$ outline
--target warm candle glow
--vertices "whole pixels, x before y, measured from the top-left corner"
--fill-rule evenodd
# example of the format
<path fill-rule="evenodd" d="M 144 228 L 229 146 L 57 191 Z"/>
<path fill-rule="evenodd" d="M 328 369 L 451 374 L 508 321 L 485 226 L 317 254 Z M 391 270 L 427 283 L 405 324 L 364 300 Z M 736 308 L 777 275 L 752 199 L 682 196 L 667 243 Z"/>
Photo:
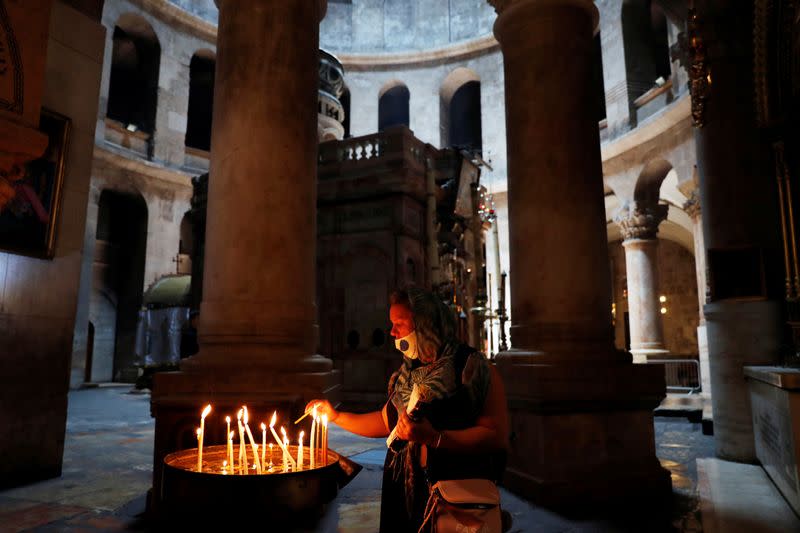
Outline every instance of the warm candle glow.
<path fill-rule="evenodd" d="M 204 409 L 201 416 L 203 420 L 210 412 L 211 412 L 212 408 L 211 404 L 208 404 Z"/>
<path fill-rule="evenodd" d="M 266 424 L 261 423 L 262 435 L 261 458 L 261 462 L 262 468 L 266 467 L 265 457 L 266 447 Z"/>
<path fill-rule="evenodd" d="M 196 435 L 198 442 L 197 466 L 197 469 L 199 472 L 202 471 L 202 453 L 201 438 L 202 432 L 201 428 L 196 428 Z"/>
<path fill-rule="evenodd" d="M 297 462 L 298 466 L 298 471 L 302 470 L 304 457 L 303 450 L 303 443 L 304 431 L 301 431 L 299 435 L 298 456 Z"/>
<path fill-rule="evenodd" d="M 322 465 L 325 466 L 327 465 L 327 451 L 328 447 L 327 443 L 328 433 L 328 415 L 323 413 L 322 418 L 322 427 L 323 425 L 322 434 Z"/>
<path fill-rule="evenodd" d="M 271 429 L 275 425 L 277 418 L 276 412 L 273 412 L 273 413 L 269 426 Z"/>

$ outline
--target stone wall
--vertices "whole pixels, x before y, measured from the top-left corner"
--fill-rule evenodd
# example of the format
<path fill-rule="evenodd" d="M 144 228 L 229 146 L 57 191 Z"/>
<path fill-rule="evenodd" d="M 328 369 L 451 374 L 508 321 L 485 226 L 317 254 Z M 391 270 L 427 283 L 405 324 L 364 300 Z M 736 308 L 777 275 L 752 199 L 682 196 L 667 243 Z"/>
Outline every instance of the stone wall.
<path fill-rule="evenodd" d="M 74 9 L 56 0 L 51 11 L 43 106 L 71 118 L 71 129 L 67 155 L 61 214 L 57 230 L 55 256 L 51 261 L 0 253 L 0 338 L 3 371 L 0 380 L 0 416 L 4 437 L 0 442 L 0 486 L 13 485 L 59 475 L 61 470 L 66 420 L 71 347 L 78 292 L 86 208 L 89 188 L 105 32 L 100 24 Z"/>
<path fill-rule="evenodd" d="M 694 256 L 684 247 L 669 240 L 659 239 L 658 248 L 659 295 L 664 295 L 668 298 L 664 305 L 667 309 L 667 313 L 661 315 L 664 335 L 664 343 L 671 356 L 682 356 L 696 358 L 698 354 L 697 331 L 699 320 L 697 285 Z M 627 350 L 625 343 L 625 327 L 624 314 L 629 308 L 624 294 L 626 273 L 625 251 L 620 240 L 609 243 L 609 251 L 613 279 L 612 296 L 616 309 L 615 332 L 615 344 L 617 348 Z"/>

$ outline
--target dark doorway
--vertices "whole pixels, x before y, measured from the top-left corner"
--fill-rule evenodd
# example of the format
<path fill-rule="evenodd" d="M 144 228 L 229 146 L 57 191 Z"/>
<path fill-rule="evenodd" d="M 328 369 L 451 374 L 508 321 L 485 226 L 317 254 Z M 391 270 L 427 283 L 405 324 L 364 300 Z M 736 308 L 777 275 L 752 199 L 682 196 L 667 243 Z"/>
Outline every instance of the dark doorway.
<path fill-rule="evenodd" d="M 99 203 L 93 271 L 93 284 L 89 311 L 90 319 L 94 326 L 94 346 L 90 381 L 115 381 L 134 382 L 138 374 L 134 352 L 136 327 L 142 300 L 147 231 L 147 207 L 142 197 L 110 191 L 102 191 Z"/>
<path fill-rule="evenodd" d="M 449 145 L 466 149 L 473 152 L 481 152 L 482 148 L 481 103 L 481 87 L 479 81 L 469 81 L 456 90 L 451 100 L 449 112 L 450 116 L 449 125 Z"/>
<path fill-rule="evenodd" d="M 185 140 L 185 146 L 201 150 L 210 151 L 215 73 L 215 59 L 213 53 L 209 51 L 200 51 L 193 56 L 190 63 L 190 77 L 189 98 L 187 118 L 187 128 Z"/>
<path fill-rule="evenodd" d="M 379 104 L 379 119 L 378 130 L 382 131 L 389 127 L 401 125 L 409 126 L 410 122 L 409 110 L 410 92 L 406 86 L 401 84 L 390 88 L 384 92 L 380 97 Z"/>
<path fill-rule="evenodd" d="M 153 134 L 155 127 L 161 48 L 157 37 L 151 26 L 143 18 L 130 14 L 121 16 L 114 30 L 110 82 L 106 115 L 132 131 L 140 130 L 146 133 Z"/>

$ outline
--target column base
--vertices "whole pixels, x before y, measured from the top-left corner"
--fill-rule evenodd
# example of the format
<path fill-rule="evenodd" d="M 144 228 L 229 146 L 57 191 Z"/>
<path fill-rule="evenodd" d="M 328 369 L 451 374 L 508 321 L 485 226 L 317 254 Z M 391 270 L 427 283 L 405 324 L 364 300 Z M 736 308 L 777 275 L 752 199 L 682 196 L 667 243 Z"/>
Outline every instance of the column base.
<path fill-rule="evenodd" d="M 337 370 L 330 370 L 319 372 L 271 370 L 261 367 L 231 366 L 227 368 L 213 367 L 207 368 L 196 365 L 187 370 L 155 374 L 151 402 L 151 414 L 155 419 L 153 489 L 148 504 L 148 511 L 154 513 L 158 511 L 163 456 L 178 450 L 197 447 L 195 432 L 200 422 L 200 414 L 205 404 L 212 403 L 213 410 L 206 420 L 204 445 L 224 444 L 226 429 L 225 416 L 232 416 L 232 430 L 236 431 L 236 415 L 242 405 L 247 405 L 250 418 L 250 426 L 260 444 L 261 422 L 268 424 L 273 411 L 278 411 L 278 423 L 294 434 L 299 426 L 294 426 L 294 420 L 301 415 L 307 402 L 315 398 L 326 398 L 336 405 L 339 401 L 341 376 Z"/>
<path fill-rule="evenodd" d="M 646 363 L 650 360 L 662 358 L 669 354 L 668 350 L 661 348 L 631 348 L 631 352 L 633 363 L 640 364 Z"/>
<path fill-rule="evenodd" d="M 623 501 L 664 501 L 672 491 L 670 473 L 661 467 L 655 453 L 653 410 L 665 396 L 663 367 L 655 365 L 613 364 L 609 365 L 563 363 L 541 364 L 538 355 L 531 352 L 525 363 L 524 352 L 517 350 L 511 358 L 502 353 L 497 356 L 497 365 L 506 386 L 512 434 L 505 484 L 516 493 L 539 504 L 558 509 L 584 508 L 588 501 L 600 505 Z"/>

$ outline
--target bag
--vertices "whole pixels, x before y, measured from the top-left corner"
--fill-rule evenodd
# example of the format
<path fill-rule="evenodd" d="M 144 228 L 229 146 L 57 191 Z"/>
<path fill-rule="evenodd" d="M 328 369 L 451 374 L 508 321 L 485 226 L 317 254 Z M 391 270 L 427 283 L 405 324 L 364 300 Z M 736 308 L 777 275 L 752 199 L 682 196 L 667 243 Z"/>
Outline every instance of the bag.
<path fill-rule="evenodd" d="M 445 480 L 437 482 L 431 489 L 430 495 L 426 508 L 424 521 L 418 533 L 502 533 L 502 526 L 499 491 L 492 481 L 484 479 L 465 479 L 463 480 Z"/>

